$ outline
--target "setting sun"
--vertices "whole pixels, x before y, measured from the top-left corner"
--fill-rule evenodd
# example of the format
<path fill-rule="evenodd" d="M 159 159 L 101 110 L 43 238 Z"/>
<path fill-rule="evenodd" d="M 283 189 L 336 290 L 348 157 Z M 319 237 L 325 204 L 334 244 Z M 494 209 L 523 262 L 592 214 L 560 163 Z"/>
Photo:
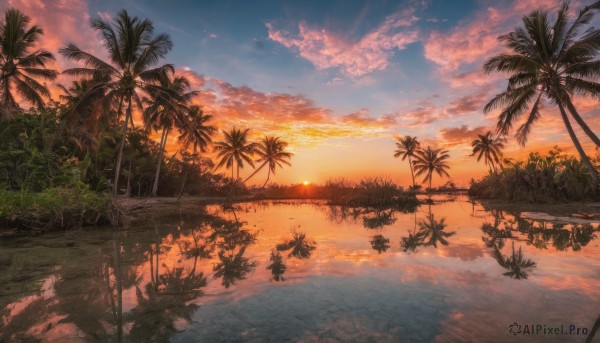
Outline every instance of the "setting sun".
<path fill-rule="evenodd" d="M 303 181 L 303 185 L 306 186 L 307 186 L 311 183 L 308 181 Z"/>

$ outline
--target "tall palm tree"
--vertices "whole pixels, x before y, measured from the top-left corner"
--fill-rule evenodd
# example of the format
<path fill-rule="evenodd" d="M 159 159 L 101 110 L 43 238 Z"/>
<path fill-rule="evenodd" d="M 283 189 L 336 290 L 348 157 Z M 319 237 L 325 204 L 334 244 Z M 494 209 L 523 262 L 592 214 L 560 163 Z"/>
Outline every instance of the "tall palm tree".
<path fill-rule="evenodd" d="M 159 89 L 153 89 L 148 92 L 148 97 L 144 99 L 147 106 L 144 110 L 143 117 L 147 129 L 162 130 L 161 138 L 159 146 L 159 153 L 153 186 L 151 195 L 156 197 L 157 193 L 160 173 L 165 148 L 169 133 L 174 127 L 181 127 L 188 124 L 185 118 L 189 110 L 187 106 L 191 100 L 198 92 L 189 90 L 190 86 L 189 82 L 184 76 L 173 76 L 173 78 L 167 77 L 160 77 L 160 84 L 162 88 L 170 90 L 168 94 Z M 174 93 L 176 97 L 170 95 Z"/>
<path fill-rule="evenodd" d="M 75 44 L 70 44 L 58 51 L 68 59 L 83 63 L 83 67 L 73 68 L 63 71 L 69 75 L 90 77 L 95 80 L 95 85 L 89 89 L 88 96 L 101 89 L 105 92 L 105 100 L 118 102 L 117 115 L 121 119 L 123 107 L 126 107 L 121 140 L 115 165 L 114 188 L 114 193 L 117 193 L 124 147 L 129 123 L 133 123 L 131 115 L 135 104 L 140 111 L 144 109 L 139 91 L 152 92 L 161 91 L 170 96 L 177 96 L 159 84 L 159 80 L 175 70 L 171 64 L 154 67 L 172 48 L 172 43 L 168 35 L 162 34 L 154 35 L 154 28 L 150 20 L 142 20 L 137 17 L 132 17 L 124 10 L 116 15 L 112 23 L 99 19 L 93 19 L 92 28 L 99 30 L 104 39 L 104 44 L 109 56 L 108 62 L 81 50 Z M 81 100 L 82 104 L 89 98 L 85 95 Z"/>
<path fill-rule="evenodd" d="M 409 166 L 411 171 L 413 186 L 416 186 L 413 164 L 411 158 L 414 157 L 416 152 L 419 147 L 420 143 L 417 139 L 417 137 L 406 136 L 401 138 L 399 136 L 396 143 L 397 149 L 395 150 L 394 157 L 399 158 L 397 157 L 402 157 L 403 162 L 407 157 L 409 162 Z"/>
<path fill-rule="evenodd" d="M 423 182 L 429 181 L 429 188 L 432 188 L 432 182 L 433 172 L 437 173 L 440 177 L 444 176 L 449 177 L 447 170 L 450 168 L 447 163 L 447 159 L 449 158 L 448 151 L 438 148 L 433 148 L 429 145 L 427 148 L 418 150 L 415 154 L 414 168 L 417 176 L 425 175 Z"/>
<path fill-rule="evenodd" d="M 256 144 L 248 141 L 248 137 L 249 129 L 240 130 L 234 127 L 228 132 L 223 131 L 225 140 L 214 143 L 214 150 L 218 153 L 217 157 L 221 159 L 215 169 L 217 169 L 225 165 L 227 168 L 231 167 L 231 177 L 234 178 L 234 162 L 237 167 L 237 177 L 239 180 L 239 171 L 241 167 L 243 169 L 244 161 L 254 168 L 254 163 L 250 157 L 255 153 Z"/>
<path fill-rule="evenodd" d="M 180 133 L 178 140 L 181 144 L 182 149 L 186 150 L 192 147 L 194 153 L 199 150 L 203 153 L 212 141 L 212 136 L 216 131 L 216 127 L 206 124 L 212 119 L 212 115 L 205 114 L 200 106 L 192 105 L 187 110 L 186 115 L 181 118 L 182 120 L 179 127 Z"/>
<path fill-rule="evenodd" d="M 588 168 L 592 177 L 596 182 L 600 182 L 599 176 L 582 147 L 571 125 L 566 109 L 596 146 L 600 146 L 600 140 L 577 112 L 572 102 L 572 95 L 579 95 L 597 97 L 600 93 L 600 83 L 595 82 L 600 75 L 600 61 L 595 59 L 600 49 L 600 30 L 593 27 L 585 28 L 600 9 L 600 0 L 584 8 L 573 18 L 570 13 L 568 0 L 551 19 L 547 10 L 539 9 L 524 17 L 522 26 L 507 34 L 500 36 L 499 40 L 510 50 L 491 58 L 484 64 L 484 69 L 487 74 L 495 71 L 509 74 L 507 90 L 495 96 L 483 109 L 486 113 L 498 108 L 502 108 L 497 125 L 497 131 L 502 134 L 507 134 L 515 123 L 523 114 L 527 114 L 526 119 L 516 132 L 516 137 L 521 146 L 525 144 L 533 126 L 541 118 L 541 110 L 546 102 L 557 105 L 562 119 L 571 139 L 583 162 Z"/>
<path fill-rule="evenodd" d="M 477 161 L 480 161 L 483 156 L 486 165 L 487 165 L 495 171 L 497 165 L 501 165 L 501 160 L 503 156 L 502 150 L 504 147 L 503 140 L 499 137 L 495 139 L 492 136 L 492 132 L 488 131 L 485 135 L 478 134 L 478 139 L 474 140 L 471 144 L 473 148 L 472 156 L 477 155 Z"/>
<path fill-rule="evenodd" d="M 54 60 L 53 54 L 45 50 L 30 51 L 38 42 L 43 32 L 41 28 L 35 25 L 28 27 L 31 19 L 16 9 L 8 9 L 0 23 L 0 107 L 0 121 L 11 119 L 15 111 L 20 109 L 18 102 L 13 93 L 15 91 L 24 100 L 39 108 L 44 106 L 43 97 L 49 98 L 50 94 L 46 86 L 40 83 L 35 79 L 54 80 L 57 76 L 57 71 L 47 68 L 46 64 Z"/>
<path fill-rule="evenodd" d="M 256 146 L 256 152 L 259 157 L 256 161 L 257 163 L 263 162 L 244 182 L 248 181 L 252 177 L 265 166 L 268 164 L 268 173 L 267 178 L 262 187 L 265 187 L 269 180 L 271 173 L 275 174 L 276 167 L 283 167 L 283 163 L 291 167 L 291 163 L 287 161 L 294 155 L 284 150 L 289 143 L 282 141 L 281 142 L 279 137 L 273 137 L 265 136 Z"/>

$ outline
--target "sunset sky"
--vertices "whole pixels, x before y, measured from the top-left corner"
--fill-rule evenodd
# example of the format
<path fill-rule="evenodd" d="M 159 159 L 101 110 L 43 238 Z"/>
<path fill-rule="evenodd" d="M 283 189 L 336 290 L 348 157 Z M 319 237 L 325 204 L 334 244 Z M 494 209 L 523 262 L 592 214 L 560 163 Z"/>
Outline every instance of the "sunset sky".
<path fill-rule="evenodd" d="M 330 177 L 344 176 L 356 181 L 363 176 L 389 176 L 403 185 L 409 185 L 410 174 L 407 163 L 393 157 L 395 136 L 407 135 L 418 136 L 423 144 L 447 147 L 451 156 L 451 177 L 457 184 L 466 184 L 471 177 L 480 177 L 487 168 L 470 156 L 470 143 L 478 133 L 483 133 L 495 126 L 494 114 L 484 116 L 481 109 L 491 97 L 506 87 L 504 75 L 485 76 L 481 71 L 484 60 L 502 50 L 495 37 L 514 29 L 524 14 L 540 6 L 555 6 L 554 0 L 476 1 L 342 1 L 153 1 L 59 0 L 55 1 L 9 0 L 0 2 L 0 11 L 12 7 L 19 8 L 46 31 L 40 44 L 57 55 L 57 70 L 74 65 L 58 56 L 57 50 L 70 42 L 100 57 L 105 55 L 100 37 L 90 26 L 90 17 L 109 19 L 124 7 L 130 14 L 152 20 L 156 32 L 169 34 L 175 46 L 166 59 L 192 81 L 193 87 L 202 92 L 195 101 L 214 117 L 214 124 L 223 130 L 233 126 L 252 129 L 254 139 L 264 135 L 276 135 L 289 142 L 293 166 L 278 171 L 274 180 L 279 183 L 323 182 Z M 546 151 L 555 144 L 569 150 L 572 145 L 555 108 L 547 106 L 526 147 L 519 147 L 511 135 L 506 151 L 509 156 L 523 157 L 530 151 Z M 577 98 L 575 104 L 594 131 L 600 126 L 597 100 Z M 583 144 L 591 150 L 591 143 L 580 134 Z M 265 175 L 259 174 L 255 181 L 264 180 Z M 243 174 L 248 176 L 252 170 L 246 167 Z M 433 185 L 441 183 L 436 177 Z"/>

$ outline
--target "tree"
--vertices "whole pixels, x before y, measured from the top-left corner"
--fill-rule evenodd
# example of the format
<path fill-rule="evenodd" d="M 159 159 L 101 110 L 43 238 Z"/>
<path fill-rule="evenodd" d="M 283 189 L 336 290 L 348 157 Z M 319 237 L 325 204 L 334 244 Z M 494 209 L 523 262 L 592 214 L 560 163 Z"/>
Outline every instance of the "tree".
<path fill-rule="evenodd" d="M 223 131 L 225 140 L 214 143 L 214 150 L 218 153 L 217 157 L 221 159 L 215 168 L 217 169 L 225 165 L 227 168 L 231 167 L 231 177 L 234 178 L 234 162 L 237 167 L 237 177 L 239 180 L 239 171 L 244 165 L 244 161 L 254 168 L 254 163 L 250 157 L 255 153 L 256 145 L 255 143 L 248 142 L 248 137 L 249 129 L 240 130 L 234 127 L 228 132 Z"/>
<path fill-rule="evenodd" d="M 571 125 L 566 109 L 596 146 L 600 146 L 600 140 L 579 115 L 572 102 L 572 95 L 579 95 L 596 97 L 600 96 L 600 83 L 594 82 L 600 75 L 600 61 L 595 59 L 600 49 L 600 30 L 592 27 L 585 29 L 593 17 L 600 9 L 600 1 L 581 9 L 576 17 L 569 15 L 569 4 L 567 0 L 552 19 L 547 10 L 540 9 L 532 12 L 523 19 L 522 26 L 507 34 L 500 36 L 499 40 L 510 50 L 490 58 L 484 65 L 485 73 L 502 72 L 509 74 L 507 90 L 495 96 L 483 109 L 486 113 L 502 107 L 502 110 L 498 118 L 497 131 L 503 135 L 507 134 L 515 123 L 524 114 L 528 114 L 526 119 L 516 132 L 516 137 L 519 143 L 524 146 L 533 126 L 541 117 L 541 110 L 546 102 L 557 105 L 566 129 L 581 158 L 595 182 L 600 182 L 599 176 L 582 147 Z"/>
<path fill-rule="evenodd" d="M 141 20 L 137 17 L 132 17 L 124 10 L 115 15 L 113 24 L 98 18 L 92 21 L 92 28 L 99 30 L 104 39 L 104 44 L 109 56 L 109 63 L 89 53 L 83 51 L 73 44 L 68 45 L 58 51 L 66 58 L 83 63 L 83 67 L 72 68 L 64 71 L 67 75 L 88 77 L 94 79 L 94 84 L 80 102 L 81 106 L 94 94 L 99 90 L 104 90 L 106 102 L 115 100 L 118 104 L 117 115 L 121 119 L 123 106 L 127 107 L 125 115 L 115 168 L 114 185 L 114 193 L 117 193 L 124 147 L 129 123 L 133 123 L 132 118 L 134 103 L 139 110 L 143 110 L 142 98 L 139 93 L 142 90 L 146 92 L 161 91 L 172 96 L 177 96 L 158 84 L 159 80 L 175 70 L 172 65 L 166 64 L 158 67 L 154 67 L 172 48 L 172 43 L 168 35 L 162 34 L 154 36 L 154 27 L 149 20 Z"/>
<path fill-rule="evenodd" d="M 433 148 L 429 145 L 427 148 L 418 150 L 415 154 L 414 168 L 417 176 L 425 175 L 423 182 L 429 181 L 429 188 L 432 188 L 432 182 L 433 172 L 437 173 L 441 177 L 445 176 L 449 177 L 447 169 L 451 168 L 447 164 L 447 159 L 449 158 L 448 151 L 438 148 Z"/>
<path fill-rule="evenodd" d="M 262 187 L 265 187 L 269 180 L 271 173 L 275 174 L 276 168 L 278 167 L 282 168 L 284 164 L 291 166 L 290 162 L 287 161 L 294 155 L 284 150 L 289 143 L 282 141 L 281 142 L 279 137 L 273 137 L 265 136 L 256 146 L 256 152 L 259 157 L 255 162 L 262 163 L 244 182 L 248 181 L 252 177 L 265 166 L 268 165 L 268 173 L 267 178 Z"/>
<path fill-rule="evenodd" d="M 474 140 L 471 144 L 473 148 L 473 152 L 471 156 L 477 155 L 477 161 L 480 161 L 483 156 L 486 165 L 487 165 L 495 171 L 497 165 L 501 165 L 501 160 L 503 156 L 502 149 L 504 148 L 503 139 L 499 138 L 494 139 L 492 136 L 492 132 L 488 131 L 485 135 L 478 134 L 478 139 Z"/>
<path fill-rule="evenodd" d="M 147 106 L 143 113 L 144 121 L 147 129 L 162 130 L 161 138 L 159 148 L 159 153 L 151 196 L 156 196 L 157 194 L 160 172 L 167 140 L 169 132 L 175 127 L 180 128 L 186 128 L 188 123 L 185 117 L 189 111 L 187 107 L 193 96 L 197 95 L 198 91 L 189 91 L 190 86 L 189 82 L 184 76 L 173 76 L 172 79 L 168 76 L 160 78 L 160 84 L 162 88 L 172 91 L 166 94 L 162 89 L 153 89 L 148 92 L 148 97 L 144 99 Z M 174 93 L 176 97 L 171 96 Z"/>
<path fill-rule="evenodd" d="M 420 144 L 416 137 L 406 136 L 401 138 L 398 136 L 396 144 L 397 148 L 395 151 L 394 157 L 399 158 L 397 157 L 402 157 L 403 162 L 407 157 L 408 159 L 413 183 L 413 187 L 416 186 L 413 164 L 411 158 L 414 157 L 416 152 Z"/>
<path fill-rule="evenodd" d="M 31 103 L 39 109 L 43 109 L 44 103 L 43 97 L 49 98 L 50 94 L 46 86 L 39 83 L 36 79 L 53 80 L 57 77 L 57 71 L 47 68 L 46 64 L 54 60 L 53 54 L 45 50 L 30 51 L 37 43 L 43 32 L 41 28 L 35 25 L 28 27 L 31 19 L 16 9 L 8 9 L 5 13 L 4 19 L 0 21 L 0 106 L 0 121 L 12 119 L 14 112 L 20 109 L 18 102 L 14 95 L 15 91 L 22 99 Z"/>

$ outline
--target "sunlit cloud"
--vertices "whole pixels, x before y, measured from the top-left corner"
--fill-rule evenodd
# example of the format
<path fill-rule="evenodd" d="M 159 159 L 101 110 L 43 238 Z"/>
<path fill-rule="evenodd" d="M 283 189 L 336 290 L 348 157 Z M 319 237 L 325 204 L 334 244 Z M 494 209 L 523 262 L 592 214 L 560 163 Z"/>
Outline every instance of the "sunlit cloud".
<path fill-rule="evenodd" d="M 415 16 L 415 9 L 409 9 L 389 15 L 375 30 L 366 34 L 357 40 L 348 39 L 342 34 L 321 28 L 312 27 L 302 20 L 298 25 L 298 34 L 294 34 L 275 27 L 274 23 L 266 23 L 269 38 L 296 52 L 302 57 L 312 63 L 317 69 L 340 68 L 343 73 L 352 77 L 359 77 L 377 70 L 384 70 L 388 67 L 390 58 L 396 50 L 403 50 L 408 45 L 417 41 L 419 36 L 417 31 L 409 28 L 419 19 Z"/>
<path fill-rule="evenodd" d="M 467 125 L 463 125 L 459 127 L 449 128 L 444 128 L 440 130 L 440 135 L 444 142 L 448 146 L 453 146 L 463 144 L 470 144 L 479 134 L 483 134 L 490 129 L 481 126 L 473 128 L 469 128 Z"/>

